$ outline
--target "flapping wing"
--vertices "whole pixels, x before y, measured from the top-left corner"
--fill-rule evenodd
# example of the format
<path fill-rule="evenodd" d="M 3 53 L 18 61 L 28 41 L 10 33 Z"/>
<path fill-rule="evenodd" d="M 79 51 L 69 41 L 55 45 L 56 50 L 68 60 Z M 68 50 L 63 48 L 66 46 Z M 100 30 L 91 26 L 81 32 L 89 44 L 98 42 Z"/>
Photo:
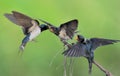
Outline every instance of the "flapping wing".
<path fill-rule="evenodd" d="M 66 35 L 70 37 L 72 39 L 76 30 L 77 30 L 78 25 L 78 21 L 79 20 L 76 19 L 72 20 L 63 24 L 60 25 L 60 31 L 65 30 Z"/>
<path fill-rule="evenodd" d="M 21 13 L 14 11 L 12 11 L 13 15 L 16 19 L 20 26 L 24 27 L 25 29 L 31 27 L 32 25 L 31 21 L 34 20 L 29 17 Z"/>
<path fill-rule="evenodd" d="M 85 52 L 85 45 L 83 44 L 78 43 L 74 45 L 70 48 L 64 51 L 62 54 L 64 54 L 64 56 L 72 57 L 76 57 L 85 56 L 86 55 Z"/>
<path fill-rule="evenodd" d="M 113 44 L 119 42 L 120 42 L 120 40 L 113 40 L 109 39 L 97 38 L 91 38 L 90 40 L 92 43 L 92 50 L 95 50 L 97 47 L 106 45 Z"/>
<path fill-rule="evenodd" d="M 6 14 L 8 13 L 4 14 L 4 16 L 12 22 L 16 24 L 16 25 L 20 25 L 16 19 L 13 15 L 14 14 Z"/>
<path fill-rule="evenodd" d="M 13 14 L 4 14 L 6 18 L 10 19 L 9 20 L 17 25 L 22 26 L 23 31 L 25 35 L 29 33 L 29 28 L 30 28 L 35 24 L 37 24 L 35 20 L 34 21 L 34 23 L 32 23 L 33 21 L 33 19 L 32 19 L 29 17 L 25 15 L 15 11 L 12 11 Z"/>

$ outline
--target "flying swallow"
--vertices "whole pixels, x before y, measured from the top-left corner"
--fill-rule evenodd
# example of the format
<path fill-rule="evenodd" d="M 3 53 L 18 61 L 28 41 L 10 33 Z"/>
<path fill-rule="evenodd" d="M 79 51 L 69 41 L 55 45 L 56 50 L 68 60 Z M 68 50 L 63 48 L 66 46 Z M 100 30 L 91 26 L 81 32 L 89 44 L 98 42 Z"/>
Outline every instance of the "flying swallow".
<path fill-rule="evenodd" d="M 63 45 L 68 45 L 67 40 L 68 40 L 72 39 L 74 35 L 77 31 L 76 32 L 78 25 L 78 20 L 76 19 L 72 20 L 62 24 L 58 27 L 55 26 L 41 19 L 38 19 L 44 23 L 46 23 L 48 25 L 50 32 L 54 33 L 54 34 L 60 38 L 60 40 L 65 44 Z"/>
<path fill-rule="evenodd" d="M 92 65 L 94 58 L 94 50 L 99 47 L 102 46 L 112 44 L 119 42 L 120 42 L 120 40 L 115 40 L 100 38 L 96 38 L 86 39 L 82 36 L 81 35 L 77 35 L 77 43 L 72 45 L 72 46 L 63 52 L 62 54 L 64 54 L 64 56 L 71 57 L 83 57 L 87 58 L 89 65 L 89 73 L 91 73 L 92 69 Z"/>
<path fill-rule="evenodd" d="M 17 25 L 21 26 L 22 29 L 24 34 L 25 34 L 25 36 L 22 41 L 22 44 L 20 46 L 20 50 L 24 50 L 25 47 L 28 41 L 32 41 L 33 40 L 42 32 L 48 29 L 48 26 L 43 24 L 40 25 L 38 21 L 27 16 L 23 14 L 16 11 L 12 11 L 12 14 L 6 13 L 4 14 L 6 18 L 10 19 L 9 20 Z"/>

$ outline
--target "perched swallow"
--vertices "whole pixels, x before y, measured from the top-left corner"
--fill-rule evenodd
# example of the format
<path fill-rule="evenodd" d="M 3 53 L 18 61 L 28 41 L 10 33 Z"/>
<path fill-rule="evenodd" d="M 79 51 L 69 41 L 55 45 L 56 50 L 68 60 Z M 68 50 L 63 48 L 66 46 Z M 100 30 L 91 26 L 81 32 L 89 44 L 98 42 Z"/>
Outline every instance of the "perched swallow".
<path fill-rule="evenodd" d="M 62 53 L 63 54 L 65 55 L 63 56 L 72 57 L 82 57 L 82 56 L 88 59 L 89 67 L 89 73 L 91 73 L 92 69 L 92 63 L 94 59 L 94 50 L 98 47 L 111 44 L 115 43 L 120 42 L 120 40 L 115 40 L 100 38 L 93 38 L 89 39 L 89 40 L 84 38 L 83 36 L 79 35 L 77 35 L 77 41 L 79 41 L 75 44 L 74 44 L 69 48 Z"/>
<path fill-rule="evenodd" d="M 40 25 L 38 21 L 27 16 L 21 13 L 14 11 L 12 11 L 12 14 L 7 14 L 9 13 L 4 14 L 6 18 L 10 19 L 9 20 L 17 25 L 21 26 L 23 31 L 23 32 L 26 36 L 22 41 L 22 43 L 20 47 L 20 50 L 24 50 L 24 48 L 28 41 L 31 41 L 35 38 L 43 31 L 47 30 L 48 28 L 48 26 L 43 24 Z"/>
<path fill-rule="evenodd" d="M 43 20 L 39 19 L 41 21 L 47 24 L 49 28 L 50 32 L 51 32 L 58 36 L 60 39 L 64 44 L 65 45 L 69 44 L 67 43 L 67 39 L 68 40 L 72 39 L 74 35 L 77 31 L 76 32 L 78 25 L 78 20 L 76 19 L 72 20 L 62 24 L 58 27 L 55 26 Z"/>

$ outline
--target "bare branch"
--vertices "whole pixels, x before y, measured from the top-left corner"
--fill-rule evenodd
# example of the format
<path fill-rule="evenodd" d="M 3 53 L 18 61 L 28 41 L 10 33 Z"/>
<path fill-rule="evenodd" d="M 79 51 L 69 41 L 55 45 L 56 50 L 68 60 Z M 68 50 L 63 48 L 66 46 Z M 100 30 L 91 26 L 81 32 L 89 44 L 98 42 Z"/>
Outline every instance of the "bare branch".
<path fill-rule="evenodd" d="M 111 72 L 110 72 L 104 68 L 99 64 L 95 61 L 93 61 L 93 65 L 94 64 L 102 71 L 107 75 L 105 76 L 113 76 Z"/>
<path fill-rule="evenodd" d="M 65 55 L 64 60 L 64 76 L 67 76 L 67 71 L 66 73 L 67 69 L 66 71 L 67 60 L 65 59 L 67 59 Z"/>

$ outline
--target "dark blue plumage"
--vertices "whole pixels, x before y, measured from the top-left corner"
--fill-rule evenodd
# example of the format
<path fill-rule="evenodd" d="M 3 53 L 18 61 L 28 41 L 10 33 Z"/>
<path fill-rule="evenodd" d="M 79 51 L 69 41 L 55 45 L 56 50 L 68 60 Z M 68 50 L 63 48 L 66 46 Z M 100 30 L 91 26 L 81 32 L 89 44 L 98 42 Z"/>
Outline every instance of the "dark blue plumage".
<path fill-rule="evenodd" d="M 91 73 L 93 60 L 94 60 L 94 51 L 97 47 L 111 44 L 118 42 L 120 42 L 120 40 L 114 40 L 101 38 L 97 38 L 85 39 L 83 36 L 79 35 L 77 37 L 78 42 L 76 44 L 72 45 L 71 46 L 71 47 L 64 51 L 62 54 L 64 54 L 64 56 L 73 57 L 83 57 L 87 58 L 89 65 L 89 73 Z"/>
<path fill-rule="evenodd" d="M 26 36 L 22 41 L 22 43 L 20 47 L 20 50 L 24 50 L 24 48 L 26 44 L 30 39 L 30 34 L 26 35 Z"/>

